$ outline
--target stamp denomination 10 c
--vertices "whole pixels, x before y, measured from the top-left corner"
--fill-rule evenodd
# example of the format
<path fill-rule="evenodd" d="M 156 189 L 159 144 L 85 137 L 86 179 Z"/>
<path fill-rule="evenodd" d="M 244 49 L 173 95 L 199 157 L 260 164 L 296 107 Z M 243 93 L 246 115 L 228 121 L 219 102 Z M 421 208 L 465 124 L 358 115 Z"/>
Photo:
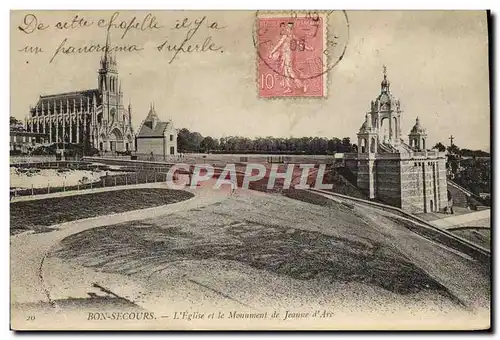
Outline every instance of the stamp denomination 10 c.
<path fill-rule="evenodd" d="M 259 96 L 264 98 L 281 97 L 324 97 L 327 93 L 327 82 L 326 73 L 331 67 L 330 55 L 333 49 L 338 50 L 336 41 L 337 37 L 329 38 L 327 27 L 330 13 L 298 11 L 289 12 L 265 13 L 259 12 L 256 17 L 256 23 L 254 41 L 257 48 L 257 82 Z"/>

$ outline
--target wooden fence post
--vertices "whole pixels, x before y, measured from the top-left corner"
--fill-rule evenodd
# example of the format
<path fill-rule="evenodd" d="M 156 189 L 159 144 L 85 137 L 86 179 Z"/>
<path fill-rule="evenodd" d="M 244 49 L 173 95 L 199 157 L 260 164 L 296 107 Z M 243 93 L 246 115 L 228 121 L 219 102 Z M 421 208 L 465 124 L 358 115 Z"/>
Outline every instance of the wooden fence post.
<path fill-rule="evenodd" d="M 65 192 L 65 183 L 63 180 L 63 192 Z"/>
<path fill-rule="evenodd" d="M 156 171 L 155 173 L 154 171 L 154 181 L 156 184 L 157 180 Z"/>
<path fill-rule="evenodd" d="M 126 174 L 125 177 L 125 185 L 127 185 L 128 178 L 128 174 Z"/>
<path fill-rule="evenodd" d="M 50 192 L 50 182 L 48 182 L 47 191 L 48 195 Z"/>
<path fill-rule="evenodd" d="M 32 183 L 31 188 L 31 194 L 33 197 L 34 193 L 34 187 Z"/>
<path fill-rule="evenodd" d="M 117 184 L 116 176 L 114 176 L 114 186 L 118 185 Z"/>

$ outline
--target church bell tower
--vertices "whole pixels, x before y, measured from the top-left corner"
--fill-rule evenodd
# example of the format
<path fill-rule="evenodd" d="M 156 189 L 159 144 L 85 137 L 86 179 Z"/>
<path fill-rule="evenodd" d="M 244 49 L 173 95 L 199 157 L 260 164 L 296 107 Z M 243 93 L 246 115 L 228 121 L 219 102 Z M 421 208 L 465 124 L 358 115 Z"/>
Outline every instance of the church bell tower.
<path fill-rule="evenodd" d="M 108 29 L 106 40 L 105 50 L 100 62 L 100 68 L 98 72 L 98 88 L 102 95 L 103 113 L 102 119 L 110 126 L 115 122 L 120 120 L 120 110 L 122 94 L 117 67 L 116 55 L 114 57 L 110 50 L 110 33 Z"/>

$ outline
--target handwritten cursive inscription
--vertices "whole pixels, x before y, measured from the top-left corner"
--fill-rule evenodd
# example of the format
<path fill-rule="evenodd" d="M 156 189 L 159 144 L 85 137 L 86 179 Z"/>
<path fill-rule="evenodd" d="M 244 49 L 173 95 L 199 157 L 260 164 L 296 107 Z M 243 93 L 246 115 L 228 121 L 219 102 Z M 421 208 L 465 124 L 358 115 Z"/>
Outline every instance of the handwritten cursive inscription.
<path fill-rule="evenodd" d="M 33 55 L 44 55 L 47 50 L 50 54 L 49 64 L 53 62 L 60 56 L 72 56 L 89 53 L 102 53 L 106 51 L 129 53 L 137 53 L 145 50 L 144 43 L 137 41 L 137 34 L 142 33 L 148 34 L 146 41 L 154 39 L 155 32 L 168 32 L 159 39 L 161 43 L 155 46 L 155 50 L 167 56 L 169 65 L 181 57 L 179 55 L 188 53 L 223 52 L 223 46 L 216 42 L 218 32 L 226 28 L 218 22 L 211 20 L 206 16 L 195 18 L 184 17 L 176 20 L 170 24 L 162 24 L 154 13 L 148 13 L 143 16 L 136 15 L 129 17 L 115 10 L 109 17 L 86 17 L 80 14 L 73 15 L 66 20 L 50 22 L 46 19 L 39 18 L 35 13 L 29 13 L 24 16 L 21 23 L 17 25 L 18 30 L 27 35 L 39 34 L 44 33 L 49 34 L 54 31 L 61 32 L 76 30 L 84 30 L 94 26 L 109 31 L 120 31 L 119 42 L 110 43 L 108 47 L 104 41 L 72 42 L 70 37 L 63 37 L 54 50 L 45 46 L 24 45 L 16 50 L 21 53 Z M 128 35 L 133 31 L 137 32 L 134 36 L 134 43 L 126 42 Z M 180 40 L 178 34 L 173 36 L 169 33 L 182 32 Z"/>
<path fill-rule="evenodd" d="M 178 21 L 173 29 L 188 29 L 184 39 L 180 44 L 169 43 L 168 38 L 161 44 L 157 48 L 159 52 L 166 50 L 174 53 L 169 62 L 169 64 L 173 62 L 180 53 L 204 52 L 209 51 L 222 51 L 222 47 L 216 44 L 211 41 L 211 36 L 206 37 L 201 46 L 197 43 L 191 44 L 192 39 L 200 29 L 207 19 L 204 15 L 202 18 L 197 19 L 192 22 L 187 18 L 183 18 L 182 22 Z M 218 30 L 217 23 L 213 23 L 207 27 L 209 28 Z"/>
<path fill-rule="evenodd" d="M 104 53 L 105 51 L 110 52 L 140 52 L 144 48 L 136 45 L 123 45 L 109 46 L 98 44 L 90 44 L 78 47 L 67 45 L 68 38 L 65 38 L 58 47 L 49 62 L 52 63 L 56 56 L 61 53 L 67 55 L 73 54 L 90 53 L 97 52 Z"/>

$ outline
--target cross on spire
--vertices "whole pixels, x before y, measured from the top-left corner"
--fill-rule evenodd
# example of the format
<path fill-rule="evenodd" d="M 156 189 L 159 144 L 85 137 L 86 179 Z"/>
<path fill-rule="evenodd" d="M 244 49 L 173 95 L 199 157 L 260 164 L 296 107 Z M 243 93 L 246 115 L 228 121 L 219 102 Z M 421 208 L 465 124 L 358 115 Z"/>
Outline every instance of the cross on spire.
<path fill-rule="evenodd" d="M 387 76 L 387 66 L 385 65 L 383 65 L 383 73 L 385 79 Z"/>
<path fill-rule="evenodd" d="M 456 139 L 452 136 L 454 135 L 450 135 L 449 140 L 450 138 L 450 145 L 453 146 L 454 144 L 453 145 L 453 140 Z"/>

